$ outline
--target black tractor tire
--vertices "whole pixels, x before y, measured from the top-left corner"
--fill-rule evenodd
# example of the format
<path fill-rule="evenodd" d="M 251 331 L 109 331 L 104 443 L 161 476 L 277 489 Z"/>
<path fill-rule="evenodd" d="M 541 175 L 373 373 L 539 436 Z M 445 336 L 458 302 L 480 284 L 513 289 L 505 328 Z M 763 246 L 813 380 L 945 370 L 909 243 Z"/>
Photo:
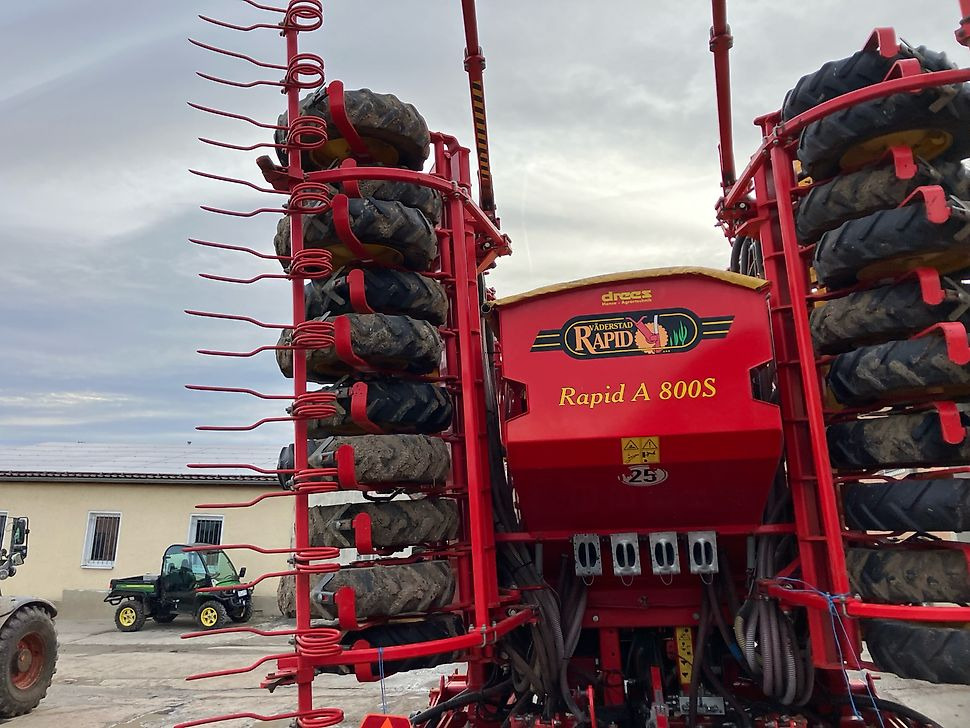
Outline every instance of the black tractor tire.
<path fill-rule="evenodd" d="M 58 648 L 56 633 L 52 617 L 45 609 L 35 606 L 29 606 L 19 609 L 0 629 L 0 719 L 6 719 L 29 713 L 45 697 L 55 672 Z M 25 640 L 30 657 L 21 661 L 19 645 Z"/>
<path fill-rule="evenodd" d="M 782 119 L 786 121 L 822 103 L 852 91 L 883 81 L 893 64 L 898 60 L 908 58 L 917 58 L 925 72 L 947 70 L 957 67 L 947 59 L 944 53 L 934 51 L 922 46 L 915 48 L 904 46 L 894 57 L 885 58 L 876 50 L 861 50 L 846 58 L 827 62 L 817 71 L 802 77 L 786 95 L 782 108 Z"/>
<path fill-rule="evenodd" d="M 451 395 L 445 388 L 431 383 L 384 379 L 367 382 L 366 416 L 386 434 L 434 434 L 447 429 L 452 422 L 453 408 Z M 312 419 L 307 422 L 308 437 L 318 438 L 333 435 L 360 435 L 368 432 L 351 418 L 351 392 L 356 383 L 350 382 L 319 391 L 332 393 L 336 398 L 334 415 L 325 419 Z"/>
<path fill-rule="evenodd" d="M 850 529 L 868 531 L 911 531 L 921 533 L 970 531 L 970 478 L 942 478 L 938 479 L 905 479 L 883 483 L 851 483 L 844 486 L 842 491 L 843 513 L 846 524 Z"/>
<path fill-rule="evenodd" d="M 171 612 L 167 613 L 156 614 L 152 616 L 152 617 L 155 622 L 161 624 L 167 624 L 173 622 L 178 614 Z"/>
<path fill-rule="evenodd" d="M 380 151 L 369 144 L 379 164 L 421 170 L 430 152 L 430 133 L 426 122 L 413 105 L 402 102 L 394 94 L 382 94 L 366 89 L 344 91 L 345 106 L 348 117 L 358 134 L 366 140 L 376 140 L 395 150 L 397 159 L 389 159 Z M 330 111 L 330 101 L 324 86 L 300 101 L 300 114 L 323 118 L 327 122 L 328 139 L 333 140 L 342 138 L 339 130 L 333 123 Z M 301 155 L 304 172 L 328 168 L 348 155 L 337 150 L 329 150 L 325 147 L 315 150 L 308 150 Z M 286 130 L 278 130 L 275 136 L 276 144 L 285 144 L 287 137 Z M 287 150 L 281 148 L 277 151 L 281 164 L 288 165 Z M 283 113 L 279 118 L 279 125 L 285 128 L 288 124 L 287 114 Z"/>
<path fill-rule="evenodd" d="M 385 648 L 394 646 L 427 642 L 460 636 L 466 633 L 462 619 L 456 615 L 440 614 L 407 621 L 376 625 L 359 630 L 346 631 L 340 642 L 345 649 L 351 649 L 354 644 L 363 641 L 371 648 Z M 429 668 L 460 661 L 460 652 L 450 652 L 400 660 L 384 661 L 383 668 L 385 677 L 396 673 Z M 354 674 L 354 665 L 333 665 L 317 668 L 317 673 Z M 376 662 L 370 664 L 371 674 L 376 676 L 380 674 L 380 666 Z"/>
<path fill-rule="evenodd" d="M 352 522 L 360 513 L 370 517 L 371 543 L 377 549 L 398 549 L 408 546 L 452 541 L 457 538 L 460 519 L 457 501 L 447 498 L 422 498 L 414 500 L 396 500 L 385 502 L 363 503 L 350 503 L 320 506 L 312 506 L 309 510 L 310 545 L 316 547 L 357 548 Z"/>
<path fill-rule="evenodd" d="M 373 198 L 386 201 L 397 201 L 411 208 L 418 208 L 434 226 L 441 222 L 443 209 L 443 201 L 439 192 L 429 187 L 413 183 L 378 180 L 370 180 L 359 180 L 357 184 L 358 188 L 355 196 L 363 198 Z M 349 190 L 341 184 L 336 186 L 337 192 L 346 194 Z"/>
<path fill-rule="evenodd" d="M 229 613 L 228 616 L 234 623 L 245 623 L 251 620 L 254 610 L 252 601 L 248 600 L 238 613 Z"/>
<path fill-rule="evenodd" d="M 846 548 L 846 563 L 851 589 L 868 601 L 879 603 L 908 604 L 931 602 L 961 603 L 970 601 L 970 580 L 965 556 L 961 551 L 953 549 L 918 549 L 906 550 L 882 548 L 873 549 L 859 548 Z"/>
<path fill-rule="evenodd" d="M 957 404 L 966 437 L 961 443 L 952 446 L 943 440 L 939 416 L 935 410 L 866 418 L 830 425 L 827 429 L 827 441 L 833 466 L 840 469 L 859 470 L 970 464 L 970 433 L 968 429 L 970 405 Z"/>
<path fill-rule="evenodd" d="M 354 354 L 376 369 L 385 372 L 425 375 L 437 372 L 443 351 L 442 339 L 436 328 L 427 321 L 414 320 L 408 317 L 379 314 L 345 314 L 345 318 L 349 320 L 351 347 Z M 345 375 L 358 372 L 353 366 L 341 360 L 337 353 L 336 344 L 329 347 L 305 351 L 308 380 L 323 383 L 329 383 Z M 278 349 L 277 360 L 283 375 L 292 377 L 293 349 Z M 284 330 L 279 340 L 279 346 L 290 346 L 292 342 L 292 330 Z"/>
<path fill-rule="evenodd" d="M 437 255 L 437 239 L 434 225 L 420 210 L 396 201 L 388 201 L 371 198 L 350 198 L 348 202 L 348 215 L 351 229 L 369 255 L 383 265 L 400 266 L 416 271 L 427 271 Z M 303 214 L 302 219 L 304 248 L 330 250 L 333 266 L 338 267 L 359 259 L 357 255 L 343 244 L 337 232 L 332 211 L 328 210 L 319 214 Z M 285 216 L 278 221 L 274 245 L 278 256 L 291 255 L 290 230 L 290 216 Z"/>
<path fill-rule="evenodd" d="M 888 620 L 865 620 L 863 624 L 865 642 L 874 663 L 880 671 L 893 673 L 903 678 L 923 680 L 933 683 L 941 683 L 970 685 L 970 631 L 962 626 L 955 628 L 946 625 L 932 626 L 926 624 Z"/>
<path fill-rule="evenodd" d="M 970 326 L 970 296 L 962 290 L 958 282 L 962 276 L 956 274 L 943 281 L 944 299 L 939 305 L 931 306 L 923 301 L 919 285 L 915 279 L 903 280 L 893 284 L 851 293 L 841 298 L 832 299 L 813 309 L 810 319 L 812 335 L 816 350 L 819 354 L 836 354 L 861 346 L 908 338 L 940 321 L 955 320 Z"/>
<path fill-rule="evenodd" d="M 453 601 L 456 585 L 455 574 L 449 562 L 444 559 L 406 564 L 390 564 L 362 567 L 344 568 L 323 577 L 311 594 L 311 600 L 316 602 L 327 618 L 337 619 L 337 607 L 333 597 L 340 588 L 349 587 L 354 591 L 357 620 L 384 618 L 410 614 L 425 613 L 433 609 L 446 607 Z"/>
<path fill-rule="evenodd" d="M 945 273 L 965 268 L 970 262 L 970 245 L 956 241 L 953 237 L 965 227 L 956 214 L 941 224 L 928 221 L 925 204 L 920 200 L 901 208 L 880 211 L 862 218 L 848 221 L 836 229 L 823 234 L 814 251 L 814 265 L 818 281 L 831 290 L 852 285 L 859 281 L 880 279 L 925 266 L 933 266 Z"/>
<path fill-rule="evenodd" d="M 225 606 L 222 602 L 213 599 L 202 602 L 198 607 L 195 614 L 196 625 L 202 630 L 213 630 L 223 628 L 229 620 L 228 614 Z M 211 616 L 214 611 L 214 617 Z"/>
<path fill-rule="evenodd" d="M 134 632 L 139 631 L 143 628 L 147 618 L 147 612 L 143 602 L 138 599 L 130 599 L 120 603 L 115 611 L 114 618 L 115 625 L 118 630 L 122 632 Z M 133 612 L 133 621 L 129 621 L 131 618 Z"/>
<path fill-rule="evenodd" d="M 827 182 L 815 186 L 799 202 L 796 212 L 796 230 L 799 240 L 804 244 L 814 243 L 823 233 L 836 228 L 849 220 L 860 218 L 881 210 L 896 208 L 919 186 L 942 185 L 946 191 L 963 199 L 961 195 L 967 192 L 961 164 L 943 164 L 939 170 L 922 160 L 917 160 L 917 173 L 910 179 L 899 179 L 891 162 L 840 175 Z"/>
<path fill-rule="evenodd" d="M 450 452 L 446 443 L 441 439 L 423 435 L 364 435 L 352 437 L 332 437 L 319 440 L 307 440 L 309 468 L 331 468 L 336 466 L 336 452 L 343 445 L 353 446 L 355 460 L 355 476 L 358 482 L 364 484 L 444 484 L 451 467 Z M 279 469 L 293 469 L 293 446 L 289 445 L 280 452 Z M 280 474 L 281 485 L 288 486 L 289 476 Z"/>
<path fill-rule="evenodd" d="M 367 305 L 375 312 L 393 315 L 404 315 L 416 319 L 428 321 L 437 326 L 444 325 L 449 309 L 447 294 L 443 286 L 435 280 L 414 272 L 377 268 L 363 270 L 364 283 L 363 288 Z M 313 280 L 305 286 L 305 315 L 307 319 L 350 313 L 356 313 L 350 300 L 349 268 L 341 268 L 328 278 Z"/>
<path fill-rule="evenodd" d="M 967 130 L 970 123 L 970 91 L 961 86 L 956 95 L 940 108 L 935 105 L 941 100 L 941 91 L 930 89 L 917 94 L 901 93 L 861 103 L 836 112 L 807 126 L 800 134 L 797 155 L 805 174 L 819 180 L 833 176 L 842 169 L 843 157 L 856 146 L 899 132 L 918 130 L 931 130 L 935 133 L 949 136 L 949 143 L 931 155 L 929 149 L 916 149 L 917 153 L 929 159 L 958 160 L 970 155 L 970 134 Z M 878 146 L 883 151 L 899 141 L 891 141 L 887 138 L 886 143 Z M 867 156 L 874 160 L 880 156 L 880 151 L 873 148 Z"/>
<path fill-rule="evenodd" d="M 827 376 L 828 387 L 839 403 L 848 406 L 861 406 L 889 400 L 896 402 L 950 398 L 970 393 L 970 367 L 954 363 L 949 357 L 946 344 L 942 335 L 928 335 L 916 339 L 890 342 L 874 346 L 864 347 L 839 355 L 832 361 Z"/>
<path fill-rule="evenodd" d="M 277 589 L 277 605 L 281 615 L 290 619 L 296 618 L 295 578 L 292 574 L 280 577 Z M 323 618 L 323 614 L 315 604 L 313 600 L 310 600 L 310 610 L 311 618 Z M 316 586 L 322 577 L 320 574 L 309 574 L 309 585 L 311 592 Z"/>

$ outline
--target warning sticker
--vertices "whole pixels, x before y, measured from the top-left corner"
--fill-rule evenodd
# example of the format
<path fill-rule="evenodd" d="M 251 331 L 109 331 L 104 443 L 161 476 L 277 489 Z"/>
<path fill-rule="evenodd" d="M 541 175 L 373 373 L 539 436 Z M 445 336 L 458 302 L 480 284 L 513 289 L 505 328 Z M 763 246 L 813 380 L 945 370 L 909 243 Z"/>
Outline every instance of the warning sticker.
<path fill-rule="evenodd" d="M 628 465 L 660 462 L 660 439 L 656 436 L 646 436 L 644 437 L 621 438 L 622 463 Z"/>

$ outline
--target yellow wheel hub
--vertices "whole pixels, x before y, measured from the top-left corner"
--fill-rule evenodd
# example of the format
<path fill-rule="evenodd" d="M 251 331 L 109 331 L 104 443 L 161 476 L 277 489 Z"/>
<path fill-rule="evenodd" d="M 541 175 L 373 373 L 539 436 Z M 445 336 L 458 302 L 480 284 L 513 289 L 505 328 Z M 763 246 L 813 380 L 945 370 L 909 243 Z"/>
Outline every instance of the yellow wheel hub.
<path fill-rule="evenodd" d="M 382 265 L 393 266 L 403 266 L 404 258 L 402 253 L 390 247 L 378 244 L 363 243 L 362 246 L 371 258 Z M 346 247 L 342 245 L 327 246 L 332 255 L 332 264 L 335 269 L 358 259 L 356 255 Z"/>
<path fill-rule="evenodd" d="M 876 161 L 884 155 L 889 148 L 896 146 L 903 146 L 911 148 L 915 156 L 931 160 L 945 151 L 953 144 L 953 138 L 950 133 L 940 129 L 926 128 L 891 133 L 871 139 L 853 146 L 841 157 L 840 166 L 843 170 L 858 168 Z"/>
<path fill-rule="evenodd" d="M 119 612 L 118 619 L 119 622 L 122 626 L 127 627 L 134 625 L 137 616 L 135 610 L 130 607 L 125 607 Z"/>
<path fill-rule="evenodd" d="M 319 148 L 309 150 L 309 155 L 313 161 L 323 169 L 327 169 L 336 161 L 341 161 L 355 155 L 349 144 L 344 138 L 335 138 L 329 140 Z M 396 148 L 385 142 L 372 137 L 362 137 L 370 155 L 376 162 L 388 166 L 397 166 L 399 162 L 399 154 Z"/>
<path fill-rule="evenodd" d="M 217 624 L 219 617 L 217 610 L 212 607 L 205 607 L 200 613 L 200 621 L 204 627 L 212 627 Z"/>

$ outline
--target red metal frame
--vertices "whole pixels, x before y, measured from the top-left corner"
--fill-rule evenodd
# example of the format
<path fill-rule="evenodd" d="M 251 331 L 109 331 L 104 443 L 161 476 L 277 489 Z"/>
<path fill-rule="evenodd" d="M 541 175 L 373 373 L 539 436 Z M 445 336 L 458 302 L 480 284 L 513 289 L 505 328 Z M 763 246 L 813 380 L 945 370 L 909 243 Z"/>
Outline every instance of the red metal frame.
<path fill-rule="evenodd" d="M 763 591 L 783 603 L 807 608 L 815 665 L 832 669 L 861 666 L 858 630 L 853 619 L 874 617 L 934 621 L 963 621 L 970 618 L 970 609 L 963 607 L 930 607 L 871 604 L 850 596 L 842 542 L 848 534 L 841 525 L 835 483 L 872 475 L 834 477 L 825 436 L 826 415 L 821 396 L 820 375 L 808 325 L 808 313 L 813 301 L 828 298 L 832 294 L 813 294 L 809 271 L 811 247 L 801 246 L 796 236 L 792 200 L 806 190 L 797 186 L 793 172 L 794 148 L 799 132 L 810 124 L 838 110 L 876 98 L 970 80 L 970 69 L 924 73 L 904 61 L 894 64 L 886 80 L 825 102 L 784 123 L 777 112 L 757 119 L 764 140 L 735 183 L 727 187 L 717 206 L 719 222 L 729 240 L 744 235 L 761 238 L 766 278 L 771 281 L 771 316 L 786 442 L 788 479 L 797 512 L 795 520 L 803 579 L 814 591 L 797 589 L 789 581 L 763 583 Z M 715 52 L 718 109 L 721 126 L 722 175 L 728 179 L 733 172 L 726 51 Z M 942 331 L 954 362 L 969 358 L 964 327 L 945 324 L 932 329 Z M 917 276 L 925 301 L 938 304 L 944 297 L 937 272 L 921 269 L 907 275 Z M 943 219 L 950 214 L 940 189 L 922 187 L 912 194 L 922 196 L 930 218 Z M 890 58 L 899 50 L 892 29 L 882 28 L 875 30 L 865 47 Z M 952 402 L 936 402 L 946 436 L 960 442 L 964 435 Z M 847 635 L 833 636 L 829 613 L 832 598 L 846 618 Z M 970 0 L 961 0 L 962 20 L 956 38 L 965 45 L 970 44 Z M 711 0 L 716 28 L 725 29 L 724 0 Z M 899 177 L 911 177 L 912 155 L 908 163 L 892 150 Z"/>

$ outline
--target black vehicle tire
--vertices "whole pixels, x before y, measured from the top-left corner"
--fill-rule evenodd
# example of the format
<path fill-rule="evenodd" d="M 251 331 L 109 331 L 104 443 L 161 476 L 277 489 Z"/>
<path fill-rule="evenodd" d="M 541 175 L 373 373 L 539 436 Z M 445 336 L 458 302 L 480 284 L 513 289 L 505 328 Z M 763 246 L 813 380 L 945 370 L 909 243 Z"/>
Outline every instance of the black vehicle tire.
<path fill-rule="evenodd" d="M 58 648 L 56 633 L 52 617 L 45 609 L 35 606 L 28 606 L 20 609 L 0 628 L 0 719 L 12 718 L 30 712 L 45 697 L 55 672 Z"/>
<path fill-rule="evenodd" d="M 349 503 L 333 505 L 313 506 L 309 509 L 309 522 L 310 544 L 315 547 L 330 546 L 340 548 L 356 548 L 356 543 L 352 520 L 361 514 L 365 514 L 370 518 L 371 541 L 374 548 L 398 548 L 429 543 L 443 543 L 457 538 L 460 517 L 457 502 L 448 498 L 422 498 L 370 503 Z"/>
<path fill-rule="evenodd" d="M 432 324 L 407 317 L 381 314 L 347 314 L 343 317 L 349 320 L 351 348 L 354 354 L 376 369 L 385 372 L 425 375 L 437 372 L 444 346 L 440 334 Z M 335 344 L 325 348 L 307 350 L 305 354 L 307 361 L 307 378 L 311 381 L 327 383 L 358 370 L 340 359 Z M 278 349 L 277 360 L 283 375 L 292 377 L 293 349 Z M 290 346 L 292 342 L 292 330 L 285 330 L 279 340 L 279 346 Z"/>
<path fill-rule="evenodd" d="M 451 461 L 448 445 L 441 439 L 423 435 L 364 435 L 353 437 L 334 437 L 318 440 L 307 440 L 309 468 L 333 468 L 336 463 L 335 456 L 338 449 L 345 444 L 353 447 L 355 460 L 355 475 L 358 482 L 364 484 L 443 484 L 450 471 Z M 293 446 L 289 445 L 280 452 L 279 469 L 293 469 Z M 281 485 L 288 485 L 287 476 L 280 474 Z"/>
<path fill-rule="evenodd" d="M 806 244 L 815 242 L 823 233 L 836 228 L 849 220 L 860 218 L 880 210 L 896 208 L 919 186 L 941 185 L 948 193 L 957 194 L 963 190 L 962 175 L 958 175 L 957 169 L 962 170 L 960 165 L 945 164 L 938 170 L 922 160 L 917 160 L 917 172 L 911 179 L 897 178 L 894 165 L 890 162 L 837 176 L 828 182 L 815 186 L 799 202 L 796 212 L 796 232 L 801 243 Z"/>
<path fill-rule="evenodd" d="M 921 533 L 970 531 L 970 480 L 963 478 L 944 478 L 940 479 L 905 479 L 884 483 L 851 483 L 843 486 L 842 497 L 845 522 L 851 529 L 869 531 L 912 531 Z"/>
<path fill-rule="evenodd" d="M 836 112 L 807 126 L 801 133 L 797 154 L 805 173 L 817 180 L 833 176 L 842 169 L 862 165 L 880 158 L 891 145 L 910 145 L 916 154 L 930 161 L 938 157 L 944 160 L 958 160 L 970 155 L 970 92 L 962 85 L 955 95 L 939 108 L 942 96 L 940 90 L 932 89 L 916 94 L 902 93 L 867 101 Z M 921 138 L 905 139 L 900 132 L 927 131 Z"/>
<path fill-rule="evenodd" d="M 410 270 L 427 271 L 437 254 L 437 240 L 434 225 L 420 210 L 396 201 L 388 201 L 371 198 L 352 198 L 347 201 L 350 228 L 369 255 L 376 261 L 386 266 L 402 266 Z M 305 248 L 330 250 L 333 266 L 338 267 L 359 259 L 357 255 L 343 244 L 337 232 L 332 211 L 328 210 L 319 214 L 304 214 L 302 218 Z M 290 236 L 290 219 L 287 215 L 279 220 L 274 245 L 278 256 L 289 256 L 291 251 Z"/>
<path fill-rule="evenodd" d="M 937 626 L 890 620 L 865 620 L 863 624 L 864 637 L 868 650 L 879 670 L 893 673 L 903 678 L 924 680 L 933 683 L 970 684 L 970 631 L 962 627 Z"/>
<path fill-rule="evenodd" d="M 953 275 L 950 280 L 943 280 L 944 298 L 940 304 L 932 306 L 924 302 L 917 281 L 912 279 L 876 288 L 851 293 L 841 298 L 830 300 L 812 310 L 810 319 L 812 336 L 817 353 L 835 354 L 865 345 L 873 345 L 892 340 L 904 339 L 923 330 L 940 321 L 955 320 L 970 326 L 970 298 L 959 286 L 960 275 Z"/>
<path fill-rule="evenodd" d="M 430 134 L 426 122 L 413 105 L 402 102 L 394 94 L 381 94 L 365 88 L 344 91 L 345 108 L 349 119 L 357 132 L 364 139 L 377 163 L 387 166 L 400 166 L 420 171 L 430 152 Z M 333 123 L 330 111 L 330 102 L 324 86 L 300 101 L 300 114 L 320 117 L 326 121 L 329 143 L 320 149 L 307 151 L 302 154 L 303 171 L 325 169 L 350 155 L 339 130 Z M 275 137 L 276 143 L 285 144 L 287 137 L 287 131 L 277 130 Z M 281 148 L 277 151 L 281 164 L 288 165 L 287 150 Z M 283 113 L 279 118 L 279 126 L 288 126 L 287 114 Z"/>
<path fill-rule="evenodd" d="M 362 640 L 371 648 L 384 648 L 401 645 L 420 643 L 456 637 L 466 633 L 463 622 L 459 616 L 448 614 L 429 616 L 420 620 L 376 625 L 346 632 L 340 640 L 345 649 L 351 649 L 354 644 Z M 459 661 L 461 652 L 450 652 L 404 659 L 385 661 L 383 667 L 385 677 L 396 673 L 433 667 Z M 317 668 L 317 673 L 325 673 L 346 675 L 354 673 L 354 665 L 333 665 Z M 372 674 L 380 675 L 380 668 L 378 663 L 371 663 Z"/>
<path fill-rule="evenodd" d="M 443 286 L 435 280 L 414 272 L 377 268 L 363 270 L 365 300 L 368 306 L 377 313 L 408 316 L 415 319 L 426 320 L 438 326 L 445 324 L 448 311 L 448 298 Z M 318 318 L 328 314 L 333 315 L 356 312 L 350 300 L 350 268 L 342 268 L 326 279 L 313 280 L 305 286 L 306 319 Z"/>
<path fill-rule="evenodd" d="M 970 393 L 970 368 L 953 362 L 949 357 L 946 343 L 941 335 L 929 335 L 912 340 L 894 341 L 874 346 L 864 347 L 839 355 L 832 361 L 827 376 L 827 384 L 838 402 L 847 406 L 861 406 L 891 399 L 895 402 L 949 398 Z"/>
<path fill-rule="evenodd" d="M 434 226 L 441 222 L 443 209 L 443 201 L 439 192 L 429 187 L 413 183 L 378 180 L 358 180 L 357 197 L 399 202 L 408 207 L 419 209 Z M 337 191 L 346 193 L 344 185 L 337 185 Z"/>
<path fill-rule="evenodd" d="M 139 599 L 130 599 L 123 602 L 116 608 L 114 618 L 116 628 L 120 631 L 125 632 L 136 632 L 143 628 L 147 618 L 147 612 L 143 602 Z"/>
<path fill-rule="evenodd" d="M 900 208 L 880 211 L 859 219 L 848 221 L 836 229 L 823 234 L 815 249 L 814 265 L 819 282 L 830 289 L 842 288 L 863 280 L 874 280 L 887 277 L 925 266 L 935 267 L 945 273 L 967 267 L 970 262 L 970 246 L 956 241 L 953 237 L 965 227 L 955 214 L 940 225 L 928 220 L 925 204 L 921 200 Z"/>
<path fill-rule="evenodd" d="M 445 388 L 430 383 L 385 379 L 367 381 L 367 418 L 388 434 L 431 434 L 441 432 L 450 426 L 453 414 L 452 397 Z M 336 412 L 329 418 L 307 420 L 308 437 L 318 438 L 333 435 L 360 435 L 368 432 L 351 418 L 351 392 L 356 383 L 350 382 L 319 391 L 332 393 L 336 398 L 334 405 Z"/>
<path fill-rule="evenodd" d="M 916 48 L 904 47 L 894 57 L 886 58 L 876 50 L 861 50 L 846 58 L 827 62 L 817 71 L 802 77 L 786 95 L 782 108 L 782 119 L 786 121 L 815 106 L 849 92 L 883 81 L 892 66 L 898 59 L 917 58 L 925 71 L 948 70 L 955 67 L 942 52 L 933 51 L 922 45 Z"/>
<path fill-rule="evenodd" d="M 221 602 L 214 599 L 210 599 L 201 603 L 196 610 L 195 617 L 196 623 L 199 628 L 203 630 L 211 630 L 223 628 L 229 620 L 228 614 L 225 605 Z"/>
<path fill-rule="evenodd" d="M 253 604 L 251 599 L 246 601 L 246 602 L 238 613 L 229 613 L 228 616 L 234 623 L 244 623 L 249 622 L 253 614 Z"/>
<path fill-rule="evenodd" d="M 962 552 L 952 549 L 921 549 L 905 550 L 881 548 L 874 549 L 858 548 L 846 548 L 846 565 L 852 590 L 868 601 L 880 603 L 903 604 L 934 602 L 970 602 L 970 581 L 966 559 Z"/>
<path fill-rule="evenodd" d="M 364 567 L 346 567 L 323 577 L 311 594 L 311 598 L 328 618 L 337 619 L 337 609 L 333 597 L 340 588 L 349 587 L 355 594 L 356 615 L 358 620 L 382 617 L 393 617 L 406 614 L 426 613 L 432 609 L 445 607 L 451 604 L 455 593 L 456 581 L 453 569 L 446 559 L 405 564 L 387 564 Z"/>
<path fill-rule="evenodd" d="M 168 612 L 170 613 L 165 613 L 153 615 L 153 619 L 156 623 L 163 624 L 167 624 L 173 622 L 177 615 L 177 614 L 173 612 Z"/>
<path fill-rule="evenodd" d="M 939 416 L 934 410 L 860 419 L 831 425 L 827 429 L 827 441 L 833 466 L 842 469 L 882 469 L 902 467 L 939 466 L 970 464 L 970 434 L 967 430 L 970 405 L 957 404 L 966 436 L 960 444 L 950 445 L 943 440 Z"/>

